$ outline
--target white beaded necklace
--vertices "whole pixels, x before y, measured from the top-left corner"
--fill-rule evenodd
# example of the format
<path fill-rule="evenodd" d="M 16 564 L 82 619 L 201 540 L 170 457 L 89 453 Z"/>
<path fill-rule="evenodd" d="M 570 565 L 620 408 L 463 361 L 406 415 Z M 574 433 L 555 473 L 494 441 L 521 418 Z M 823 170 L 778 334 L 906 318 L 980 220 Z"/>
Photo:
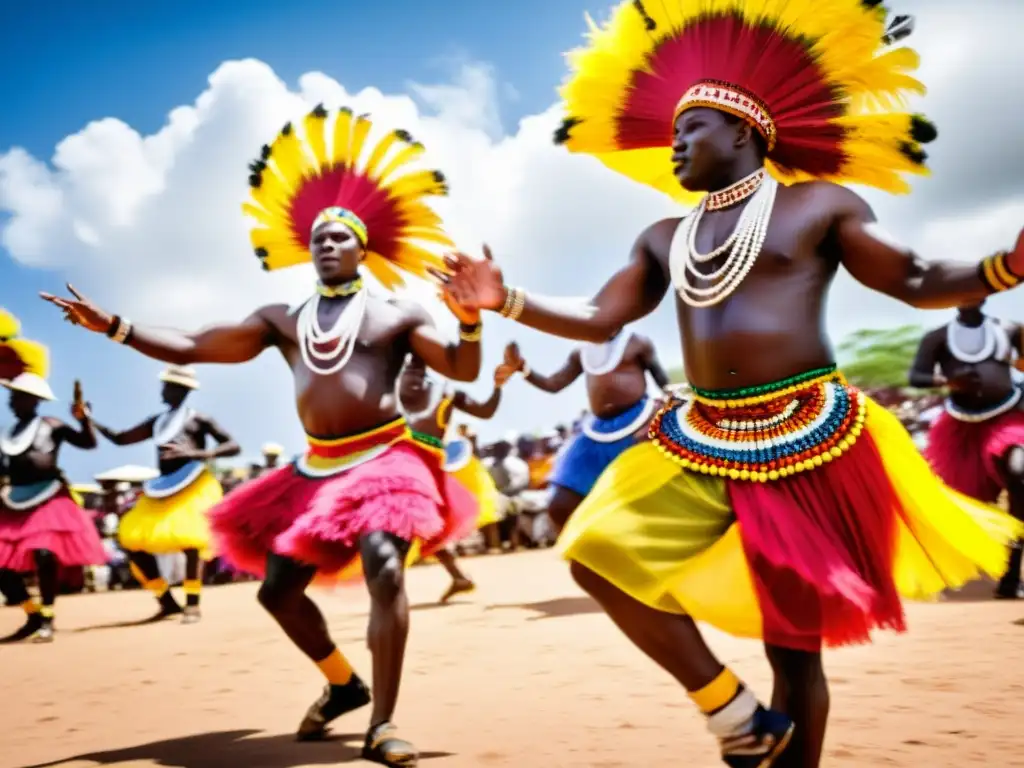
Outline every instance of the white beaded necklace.
<path fill-rule="evenodd" d="M 588 375 L 599 376 L 609 373 L 620 365 L 632 333 L 623 330 L 612 340 L 602 343 L 587 343 L 582 346 L 580 354 L 581 366 Z"/>
<path fill-rule="evenodd" d="M 696 237 L 701 219 L 707 208 L 707 195 L 697 207 L 681 221 L 673 239 L 670 251 L 670 270 L 673 282 L 680 296 L 689 306 L 699 308 L 712 306 L 721 302 L 733 293 L 753 267 L 764 244 L 779 185 L 775 179 L 765 175 L 758 188 L 751 196 L 729 238 L 710 253 L 702 254 L 696 248 Z M 723 255 L 730 251 L 721 267 L 706 273 L 698 270 L 696 265 L 709 262 Z M 708 283 L 708 287 L 701 287 L 691 280 L 690 274 Z"/>
<path fill-rule="evenodd" d="M 324 330 L 320 325 L 318 311 L 322 297 L 319 293 L 310 298 L 302 308 L 297 319 L 297 339 L 303 361 L 309 370 L 319 375 L 333 375 L 346 365 L 354 351 L 367 308 L 368 292 L 364 286 L 354 294 L 331 328 Z M 328 351 L 322 351 L 318 348 L 328 347 Z"/>
<path fill-rule="evenodd" d="M 19 456 L 29 449 L 34 443 L 43 422 L 42 416 L 37 416 L 15 436 L 14 434 L 15 426 L 11 427 L 0 439 L 0 452 L 8 456 Z"/>

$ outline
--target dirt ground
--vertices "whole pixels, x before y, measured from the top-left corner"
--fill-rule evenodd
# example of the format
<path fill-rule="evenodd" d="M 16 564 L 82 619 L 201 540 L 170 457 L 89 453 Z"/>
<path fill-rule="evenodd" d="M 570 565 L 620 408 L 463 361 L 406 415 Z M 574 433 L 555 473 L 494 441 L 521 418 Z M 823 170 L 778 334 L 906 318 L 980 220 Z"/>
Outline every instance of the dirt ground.
<path fill-rule="evenodd" d="M 368 709 L 337 723 L 335 740 L 318 744 L 295 744 L 291 732 L 322 687 L 317 671 L 288 642 L 256 604 L 254 583 L 208 589 L 205 596 L 206 619 L 199 625 L 124 626 L 152 612 L 152 602 L 142 591 L 81 596 L 60 601 L 56 644 L 0 647 L 0 766 L 227 768 L 299 768 L 355 761 Z M 565 568 L 550 551 L 466 560 L 480 587 L 476 593 L 444 609 L 431 604 L 447 582 L 437 566 L 414 568 L 409 580 L 414 609 L 405 680 L 397 718 L 403 733 L 421 748 L 425 768 L 695 766 L 719 766 L 713 741 L 683 693 L 617 633 L 609 621 L 572 585 Z M 825 766 L 1024 766 L 1024 603 L 987 601 L 988 586 L 952 603 L 910 606 L 911 634 L 882 637 L 875 646 L 835 652 L 828 659 L 833 705 Z M 370 668 L 364 640 L 367 600 L 360 588 L 318 594 L 337 641 L 367 676 Z M 711 641 L 725 660 L 767 697 L 769 676 L 758 645 L 714 634 Z M 19 611 L 0 610 L 0 635 L 13 630 L 23 620 Z"/>

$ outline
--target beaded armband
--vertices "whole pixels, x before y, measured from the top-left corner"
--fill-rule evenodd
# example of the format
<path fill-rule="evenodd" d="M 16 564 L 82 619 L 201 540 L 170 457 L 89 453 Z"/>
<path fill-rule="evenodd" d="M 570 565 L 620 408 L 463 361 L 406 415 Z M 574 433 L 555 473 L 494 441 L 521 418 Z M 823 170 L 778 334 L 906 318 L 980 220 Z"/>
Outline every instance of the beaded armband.
<path fill-rule="evenodd" d="M 130 336 L 132 328 L 131 322 L 126 319 L 119 316 L 115 316 L 112 320 L 110 328 L 106 332 L 108 337 L 120 344 L 125 344 L 128 340 Z"/>
<path fill-rule="evenodd" d="M 1006 263 L 1008 254 L 1004 252 L 999 252 L 993 255 L 984 258 L 980 263 L 978 268 L 980 277 L 991 292 L 996 293 L 1012 289 L 1020 283 L 1022 278 L 1014 274 L 1008 267 Z"/>

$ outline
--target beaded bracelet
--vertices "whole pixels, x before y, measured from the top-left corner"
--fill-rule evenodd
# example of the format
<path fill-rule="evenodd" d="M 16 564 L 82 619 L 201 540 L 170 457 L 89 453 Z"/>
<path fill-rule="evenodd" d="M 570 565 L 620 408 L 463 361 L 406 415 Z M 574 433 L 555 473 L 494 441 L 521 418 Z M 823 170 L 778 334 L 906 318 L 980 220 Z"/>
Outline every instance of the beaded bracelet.
<path fill-rule="evenodd" d="M 120 344 L 126 344 L 129 338 L 132 330 L 132 325 L 130 321 L 115 315 L 112 320 L 111 324 L 106 333 L 109 338 Z"/>
<path fill-rule="evenodd" d="M 466 342 L 479 342 L 482 337 L 482 323 L 477 323 L 472 325 L 460 325 L 459 332 L 459 339 Z"/>
<path fill-rule="evenodd" d="M 984 258 L 980 263 L 978 269 L 979 276 L 991 292 L 996 293 L 1012 289 L 1020 283 L 1022 278 L 1014 274 L 1006 264 L 1008 252 L 1002 251 Z"/>
<path fill-rule="evenodd" d="M 525 307 L 525 292 L 518 288 L 507 289 L 506 299 L 504 304 L 500 311 L 501 315 L 515 321 L 521 316 Z"/>

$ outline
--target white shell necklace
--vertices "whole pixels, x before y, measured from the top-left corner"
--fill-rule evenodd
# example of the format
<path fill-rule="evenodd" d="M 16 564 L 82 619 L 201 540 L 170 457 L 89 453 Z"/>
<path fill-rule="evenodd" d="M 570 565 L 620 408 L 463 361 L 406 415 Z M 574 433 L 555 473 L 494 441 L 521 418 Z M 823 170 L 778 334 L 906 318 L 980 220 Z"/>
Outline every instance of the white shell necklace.
<path fill-rule="evenodd" d="M 603 343 L 587 343 L 582 346 L 580 354 L 581 367 L 589 375 L 598 376 L 606 374 L 617 368 L 621 362 L 632 334 L 621 330 L 618 335 L 613 339 Z"/>
<path fill-rule="evenodd" d="M 0 439 L 0 452 L 8 456 L 19 456 L 27 451 L 34 443 L 43 421 L 42 416 L 37 416 L 16 435 L 14 433 L 15 428 L 13 425 Z"/>
<path fill-rule="evenodd" d="M 353 354 L 367 308 L 368 292 L 364 286 L 358 290 L 341 312 L 331 328 L 325 330 L 320 325 L 318 311 L 322 297 L 319 292 L 307 301 L 300 311 L 297 320 L 297 339 L 303 361 L 308 369 L 316 374 L 325 376 L 334 374 L 345 366 Z M 325 346 L 328 351 L 321 351 Z"/>
<path fill-rule="evenodd" d="M 760 253 L 766 238 L 779 184 L 774 178 L 765 176 L 757 189 L 751 196 L 729 238 L 710 253 L 702 254 L 696 248 L 696 237 L 700 222 L 708 204 L 707 195 L 697 207 L 681 221 L 673 238 L 670 253 L 670 270 L 673 282 L 680 296 L 689 306 L 699 308 L 712 306 L 721 302 L 733 293 L 753 267 Z M 728 254 L 720 268 L 707 272 L 697 270 L 697 264 L 704 264 L 723 256 L 728 250 Z M 691 275 L 709 284 L 703 288 L 690 279 Z"/>
<path fill-rule="evenodd" d="M 969 326 L 955 319 L 947 325 L 946 343 L 949 351 L 958 361 L 971 364 L 994 358 L 1003 362 L 1009 358 L 1010 344 L 1004 329 L 993 319 L 986 317 L 979 326 Z M 961 342 L 969 343 L 978 341 L 976 351 L 970 351 L 961 346 Z"/>
<path fill-rule="evenodd" d="M 444 389 L 443 385 L 439 385 L 432 379 L 428 379 L 427 385 L 430 392 L 427 399 L 427 405 L 422 410 L 415 412 L 409 412 L 403 405 L 400 389 L 400 378 L 395 382 L 394 394 L 398 408 L 405 418 L 410 424 L 418 421 L 435 411 L 443 398 L 444 394 Z"/>
<path fill-rule="evenodd" d="M 156 418 L 153 427 L 153 439 L 157 446 L 165 445 L 174 441 L 181 435 L 188 421 L 194 413 L 182 404 L 176 408 L 170 409 Z"/>

